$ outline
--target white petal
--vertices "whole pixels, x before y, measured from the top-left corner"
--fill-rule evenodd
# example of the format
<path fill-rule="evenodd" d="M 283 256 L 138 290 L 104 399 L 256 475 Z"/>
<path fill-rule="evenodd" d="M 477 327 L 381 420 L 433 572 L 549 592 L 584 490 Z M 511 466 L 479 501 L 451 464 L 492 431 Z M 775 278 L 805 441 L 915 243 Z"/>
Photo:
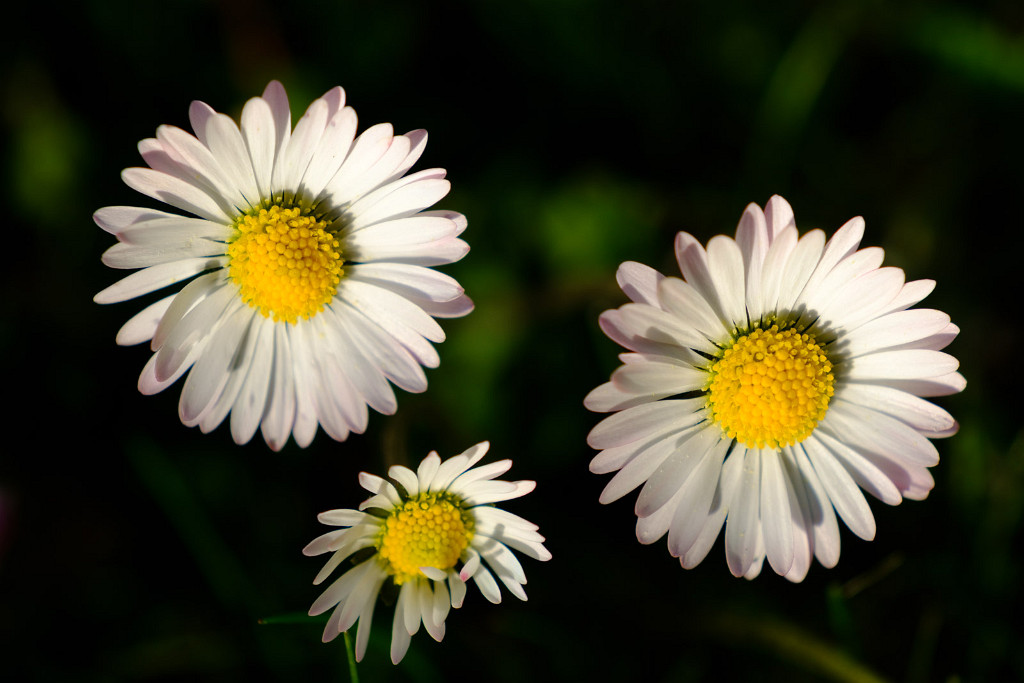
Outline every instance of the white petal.
<path fill-rule="evenodd" d="M 855 404 L 883 412 L 904 422 L 920 431 L 941 431 L 952 428 L 955 422 L 952 416 L 941 408 L 912 394 L 889 387 L 871 384 L 846 383 L 838 390 L 837 397 Z"/>
<path fill-rule="evenodd" d="M 121 327 L 116 336 L 116 344 L 123 346 L 133 345 L 149 341 L 153 336 L 159 323 L 174 299 L 174 295 L 164 298 L 148 306 L 130 319 Z"/>
<path fill-rule="evenodd" d="M 840 441 L 859 450 L 867 450 L 905 462 L 927 467 L 937 465 L 939 457 L 935 446 L 921 434 L 906 424 L 875 410 L 836 399 L 830 407 L 825 419 L 818 428 L 830 433 Z"/>
<path fill-rule="evenodd" d="M 787 465 L 794 462 L 797 470 L 793 475 L 794 481 L 802 481 L 805 485 L 802 492 L 802 499 L 807 508 L 806 513 L 812 527 L 813 543 L 815 556 L 822 565 L 828 568 L 834 567 L 838 561 L 840 550 L 840 534 L 833 506 L 805 452 L 804 448 L 798 445 L 784 449 L 792 460 L 787 459 Z"/>
<path fill-rule="evenodd" d="M 682 496 L 672 518 L 668 541 L 669 552 L 676 557 L 684 556 L 695 543 L 709 520 L 709 514 L 722 470 L 724 458 L 730 444 L 729 440 L 722 439 L 711 447 L 681 489 Z M 719 520 L 715 533 L 721 525 Z"/>
<path fill-rule="evenodd" d="M 736 243 L 743 255 L 746 311 L 752 319 L 760 318 L 764 311 L 764 306 L 761 288 L 762 270 L 769 247 L 769 238 L 765 213 L 755 204 L 751 203 L 745 209 L 736 231 Z"/>
<path fill-rule="evenodd" d="M 711 504 L 711 509 L 696 539 L 680 560 L 681 566 L 688 569 L 697 566 L 706 556 L 719 534 L 725 521 L 730 503 L 741 480 L 748 450 L 738 443 L 724 462 Z"/>
<path fill-rule="evenodd" d="M 356 140 L 340 168 L 327 183 L 323 191 L 329 196 L 329 201 L 335 206 L 344 206 L 359 199 L 361 192 L 366 189 L 363 182 L 366 175 L 391 147 L 394 136 L 393 127 L 389 124 L 377 124 L 364 131 Z"/>
<path fill-rule="evenodd" d="M 623 391 L 638 394 L 644 394 L 661 398 L 700 389 L 707 381 L 709 375 L 704 371 L 673 364 L 656 362 L 623 365 L 612 374 L 612 383 Z"/>
<path fill-rule="evenodd" d="M 950 321 L 949 316 L 939 311 L 927 309 L 916 309 L 895 312 L 875 318 L 842 336 L 841 352 L 848 357 L 854 357 L 925 338 L 943 330 Z"/>
<path fill-rule="evenodd" d="M 729 332 L 719 317 L 697 290 L 684 280 L 670 277 L 662 279 L 659 283 L 657 293 L 660 301 L 664 308 L 686 322 L 709 340 L 720 340 L 726 338 Z M 705 344 L 706 350 L 710 350 L 710 346 Z"/>
<path fill-rule="evenodd" d="M 843 368 L 851 380 L 922 379 L 941 377 L 957 370 L 959 364 L 955 357 L 942 352 L 929 350 L 898 350 L 879 352 L 858 357 L 842 363 Z"/>
<path fill-rule="evenodd" d="M 778 286 L 778 301 L 776 305 L 779 312 L 789 311 L 793 309 L 798 297 L 807 286 L 808 281 L 820 261 L 825 243 L 825 234 L 820 230 L 812 230 L 800 238 L 786 261 L 784 266 L 780 268 L 780 278 Z"/>
<path fill-rule="evenodd" d="M 658 306 L 658 283 L 665 277 L 660 273 L 646 265 L 630 261 L 622 263 L 617 270 L 616 279 L 624 293 L 634 302 Z"/>
<path fill-rule="evenodd" d="M 450 301 L 463 294 L 463 289 L 454 278 L 434 270 L 420 266 L 394 263 L 370 263 L 350 267 L 350 277 L 391 291 L 407 298 L 419 296 L 433 301 L 442 302 Z"/>
<path fill-rule="evenodd" d="M 279 324 L 275 326 L 274 356 L 268 402 L 261 425 L 261 431 L 268 446 L 274 451 L 279 451 L 287 441 L 295 420 L 296 412 L 296 399 L 293 364 L 293 351 L 290 346 L 290 338 L 287 332 L 287 326 Z"/>
<path fill-rule="evenodd" d="M 706 454 L 722 441 L 721 431 L 715 428 L 707 428 L 686 434 L 691 438 L 675 440 L 676 447 L 652 473 L 638 498 L 635 508 L 636 514 L 640 517 L 648 516 L 666 504 L 678 489 L 685 485 L 691 475 L 705 458 Z"/>
<path fill-rule="evenodd" d="M 634 407 L 612 415 L 598 423 L 588 435 L 587 442 L 592 448 L 601 449 L 623 445 L 652 435 L 685 428 L 694 424 L 705 417 L 704 406 L 706 402 L 702 399 L 663 400 Z"/>
<path fill-rule="evenodd" d="M 770 242 L 774 242 L 782 233 L 790 228 L 795 228 L 795 222 L 794 213 L 790 205 L 785 199 L 778 195 L 773 195 L 767 203 L 764 209 L 764 214 L 766 221 L 766 226 Z"/>
<path fill-rule="evenodd" d="M 223 389 L 229 378 L 229 366 L 236 360 L 243 336 L 249 331 L 252 312 L 244 303 L 238 301 L 224 313 L 225 320 L 212 334 L 205 351 L 197 361 L 182 390 L 179 412 L 181 420 L 186 424 L 194 423 L 199 416 Z"/>
<path fill-rule="evenodd" d="M 688 233 L 681 232 L 676 235 L 675 246 L 675 251 L 678 264 L 685 279 L 701 296 L 710 306 L 718 317 L 727 325 L 731 326 L 734 321 L 730 320 L 725 313 L 716 288 L 715 282 L 710 271 L 707 254 L 698 240 Z"/>
<path fill-rule="evenodd" d="M 216 199 L 197 187 L 169 174 L 146 168 L 129 168 L 122 171 L 122 179 L 130 187 L 141 193 L 185 211 L 209 220 L 227 224 L 231 222 L 232 217 Z"/>
<path fill-rule="evenodd" d="M 875 522 L 870 509 L 859 488 L 846 470 L 833 455 L 813 434 L 803 442 L 803 446 L 822 485 L 839 516 L 853 533 L 865 540 L 873 539 L 875 532 Z"/>
<path fill-rule="evenodd" d="M 180 282 L 208 270 L 221 268 L 226 264 L 222 258 L 203 258 L 187 259 L 154 265 L 129 275 L 98 293 L 94 297 L 94 301 L 101 304 L 114 303 L 137 297 Z"/>
<path fill-rule="evenodd" d="M 443 179 L 444 172 L 439 169 L 429 169 L 406 177 L 400 180 L 380 188 L 360 199 L 349 208 L 348 212 L 351 216 L 350 229 L 355 231 L 385 220 L 393 220 L 410 216 L 432 205 L 448 194 L 450 187 L 450 181 Z"/>
<path fill-rule="evenodd" d="M 781 460 L 783 456 L 779 451 L 762 451 L 760 514 L 767 558 L 774 571 L 781 575 L 786 575 L 791 569 L 794 557 L 794 525 L 800 512 L 795 492 Z"/>
<path fill-rule="evenodd" d="M 254 318 L 257 335 L 252 364 L 231 411 L 231 433 L 236 444 L 242 445 L 248 442 L 256 432 L 267 404 L 271 370 L 274 354 L 274 323 L 268 319 Z"/>
<path fill-rule="evenodd" d="M 758 561 L 758 538 L 760 534 L 760 521 L 759 517 L 761 476 L 760 471 L 762 459 L 760 451 L 750 450 L 746 454 L 739 482 L 728 504 L 729 508 L 726 524 L 726 554 L 729 567 L 733 575 L 738 577 L 746 575 Z"/>
<path fill-rule="evenodd" d="M 276 126 L 270 106 L 263 98 L 252 98 L 244 105 L 241 117 L 241 131 L 254 173 L 260 197 L 267 197 L 271 196 L 270 183 L 276 151 L 278 146 Z"/>
<path fill-rule="evenodd" d="M 303 178 L 301 191 L 305 196 L 319 197 L 331 179 L 337 172 L 349 153 L 357 128 L 357 115 L 351 107 L 344 107 L 331 116 L 327 123 L 316 152 L 313 156 Z"/>

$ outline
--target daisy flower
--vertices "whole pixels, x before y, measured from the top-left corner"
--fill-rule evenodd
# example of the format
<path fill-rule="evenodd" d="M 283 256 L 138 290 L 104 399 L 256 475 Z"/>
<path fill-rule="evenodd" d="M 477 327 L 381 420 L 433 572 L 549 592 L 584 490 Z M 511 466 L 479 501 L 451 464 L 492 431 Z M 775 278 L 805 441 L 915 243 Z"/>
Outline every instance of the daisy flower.
<path fill-rule="evenodd" d="M 321 513 L 317 519 L 326 525 L 344 527 L 316 538 L 303 551 L 306 556 L 334 553 L 313 582 L 318 586 L 346 559 L 353 564 L 314 603 L 308 613 L 313 617 L 337 605 L 322 635 L 326 643 L 359 621 L 355 651 L 357 661 L 364 656 L 377 597 L 386 582 L 399 589 L 392 629 L 391 659 L 396 664 L 403 658 L 421 623 L 435 640 L 442 641 L 448 609 L 460 607 L 466 594 L 466 583 L 472 578 L 485 598 L 496 605 L 501 599 L 496 576 L 516 598 L 526 601 L 524 570 L 511 548 L 542 562 L 552 558 L 536 525 L 491 504 L 523 496 L 535 488 L 535 482 L 494 480 L 512 467 L 509 459 L 474 468 L 490 447 L 486 441 L 442 462 L 436 452 L 431 452 L 414 471 L 402 466 L 392 466 L 387 473 L 395 484 L 365 472 L 359 474 L 360 485 L 374 495 L 359 505 L 359 510 L 343 509 Z"/>
<path fill-rule="evenodd" d="M 797 583 L 805 577 L 813 556 L 825 567 L 835 566 L 841 549 L 837 515 L 855 535 L 870 541 L 876 525 L 863 491 L 891 505 L 925 498 L 934 484 L 928 469 L 939 461 L 931 439 L 953 435 L 958 425 L 946 411 L 921 398 L 959 393 L 966 385 L 955 358 L 941 351 L 960 331 L 938 310 L 910 309 L 934 289 L 934 281 L 906 281 L 902 269 L 883 266 L 882 248 L 858 248 L 865 227 L 862 217 L 849 220 L 828 242 L 820 229 L 799 237 L 790 205 L 777 195 L 762 209 L 750 204 L 741 219 L 734 238 L 715 236 L 705 250 L 693 236 L 679 232 L 674 248 L 683 279 L 667 277 L 644 265 L 627 261 L 618 269 L 617 281 L 632 302 L 600 315 L 600 326 L 611 339 L 629 350 L 609 381 L 586 396 L 585 407 L 598 412 L 617 412 L 593 428 L 587 442 L 600 452 L 590 464 L 592 473 L 617 472 L 601 494 L 601 503 L 612 502 L 643 484 L 635 506 L 638 540 L 651 544 L 668 533 L 668 549 L 688 569 L 702 561 L 725 524 L 725 554 L 732 574 L 752 578 L 760 573 L 765 556 L 774 571 Z"/>
<path fill-rule="evenodd" d="M 318 425 L 337 441 L 366 429 L 369 407 L 388 415 L 397 409 L 391 383 L 409 392 L 423 392 L 428 385 L 422 367 L 436 367 L 440 360 L 431 343 L 445 340 L 435 318 L 465 316 L 474 306 L 455 280 L 430 268 L 460 260 L 469 248 L 458 236 L 467 225 L 462 214 L 426 209 L 446 195 L 450 186 L 441 168 L 405 175 L 423 152 L 427 136 L 423 129 L 396 136 L 390 124 L 378 124 L 356 136 L 357 117 L 339 86 L 313 102 L 292 130 L 289 103 L 282 85 L 275 81 L 243 107 L 240 125 L 201 102 L 193 102 L 188 113 L 195 135 L 173 126 L 159 126 L 156 137 L 138 143 L 146 168 L 127 168 L 121 175 L 128 186 L 187 214 L 127 206 L 104 207 L 94 214 L 96 224 L 119 239 L 102 257 L 113 268 L 140 269 L 94 296 L 97 303 L 121 302 L 174 285 L 176 291 L 143 309 L 119 330 L 117 344 L 130 345 L 149 341 L 154 352 L 137 383 L 142 394 L 158 393 L 188 372 L 178 407 L 182 423 L 209 432 L 231 414 L 231 434 L 238 444 L 248 443 L 259 427 L 271 449 L 280 449 L 291 435 L 303 448 L 313 440 Z"/>

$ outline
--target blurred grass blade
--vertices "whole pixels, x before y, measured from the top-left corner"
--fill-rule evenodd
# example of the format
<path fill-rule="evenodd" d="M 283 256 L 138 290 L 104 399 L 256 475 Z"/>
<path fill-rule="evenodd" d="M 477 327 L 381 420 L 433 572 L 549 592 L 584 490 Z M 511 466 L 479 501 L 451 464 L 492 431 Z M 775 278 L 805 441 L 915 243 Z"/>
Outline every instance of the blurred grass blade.
<path fill-rule="evenodd" d="M 801 668 L 833 681 L 844 683 L 886 683 L 884 679 L 834 646 L 791 624 L 772 619 L 747 617 L 735 614 L 725 614 L 709 618 L 706 623 L 707 628 L 724 641 L 730 643 L 749 641 L 761 646 L 770 653 Z"/>
<path fill-rule="evenodd" d="M 928 6 L 927 10 L 920 13 L 908 22 L 910 40 L 921 51 L 960 71 L 971 79 L 1017 90 L 1024 90 L 1024 41 L 1011 37 L 990 21 L 960 8 Z"/>
<path fill-rule="evenodd" d="M 794 145 L 810 116 L 830 75 L 843 52 L 859 16 L 856 4 L 839 3 L 824 3 L 805 23 L 778 63 L 765 91 L 754 125 L 754 131 L 748 162 L 748 171 L 757 172 L 760 177 L 786 177 L 791 170 Z"/>

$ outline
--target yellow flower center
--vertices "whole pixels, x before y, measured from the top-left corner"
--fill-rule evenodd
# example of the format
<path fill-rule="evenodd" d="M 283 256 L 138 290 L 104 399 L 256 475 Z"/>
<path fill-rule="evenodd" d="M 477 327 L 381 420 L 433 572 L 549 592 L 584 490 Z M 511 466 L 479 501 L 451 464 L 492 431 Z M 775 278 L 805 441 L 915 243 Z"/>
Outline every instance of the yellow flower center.
<path fill-rule="evenodd" d="M 242 216 L 236 220 L 237 237 L 229 244 L 227 252 L 230 259 L 229 277 L 239 285 L 241 298 L 265 317 L 272 317 L 275 322 L 295 323 L 300 318 L 307 319 L 320 312 L 335 295 L 344 271 L 339 239 L 328 228 L 328 223 L 304 212 L 296 207 L 285 207 L 276 204 Z"/>
<path fill-rule="evenodd" d="M 800 442 L 807 438 L 824 417 L 835 388 L 831 362 L 813 336 L 790 329 L 780 331 L 776 324 L 765 330 L 757 329 L 737 339 L 710 368 L 711 379 L 707 387 L 709 408 L 714 419 L 727 435 L 752 448 L 778 448 Z"/>
<path fill-rule="evenodd" d="M 452 569 L 473 536 L 473 518 L 461 508 L 458 500 L 445 493 L 422 493 L 393 510 L 384 522 L 375 543 L 379 559 L 397 585 L 422 576 L 420 567 L 432 567 L 442 570 Z"/>

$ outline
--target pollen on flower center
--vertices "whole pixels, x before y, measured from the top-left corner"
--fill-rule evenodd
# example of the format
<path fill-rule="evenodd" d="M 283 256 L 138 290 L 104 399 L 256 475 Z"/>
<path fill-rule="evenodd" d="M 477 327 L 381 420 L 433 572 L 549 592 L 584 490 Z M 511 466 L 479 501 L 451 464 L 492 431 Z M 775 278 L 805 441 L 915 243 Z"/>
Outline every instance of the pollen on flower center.
<path fill-rule="evenodd" d="M 241 298 L 265 317 L 273 317 L 274 321 L 295 323 L 299 318 L 307 319 L 320 312 L 335 295 L 343 274 L 343 262 L 339 239 L 328 228 L 328 223 L 304 212 L 296 207 L 285 207 L 275 204 L 242 216 L 236 220 L 237 237 L 228 245 L 227 253 L 230 259 L 229 276 L 239 286 Z"/>
<path fill-rule="evenodd" d="M 421 567 L 432 567 L 442 570 L 447 570 L 452 568 L 472 539 L 474 526 L 472 517 L 464 512 L 455 498 L 445 493 L 422 493 L 393 510 L 384 522 L 375 543 L 378 550 L 378 558 L 397 585 L 422 576 Z"/>
<path fill-rule="evenodd" d="M 707 387 L 709 408 L 714 419 L 729 436 L 752 448 L 777 448 L 801 442 L 809 436 L 825 415 L 834 392 L 834 380 L 831 363 L 813 336 L 788 329 L 780 331 L 776 324 L 765 330 L 757 329 L 741 337 L 709 368 L 711 379 Z"/>

